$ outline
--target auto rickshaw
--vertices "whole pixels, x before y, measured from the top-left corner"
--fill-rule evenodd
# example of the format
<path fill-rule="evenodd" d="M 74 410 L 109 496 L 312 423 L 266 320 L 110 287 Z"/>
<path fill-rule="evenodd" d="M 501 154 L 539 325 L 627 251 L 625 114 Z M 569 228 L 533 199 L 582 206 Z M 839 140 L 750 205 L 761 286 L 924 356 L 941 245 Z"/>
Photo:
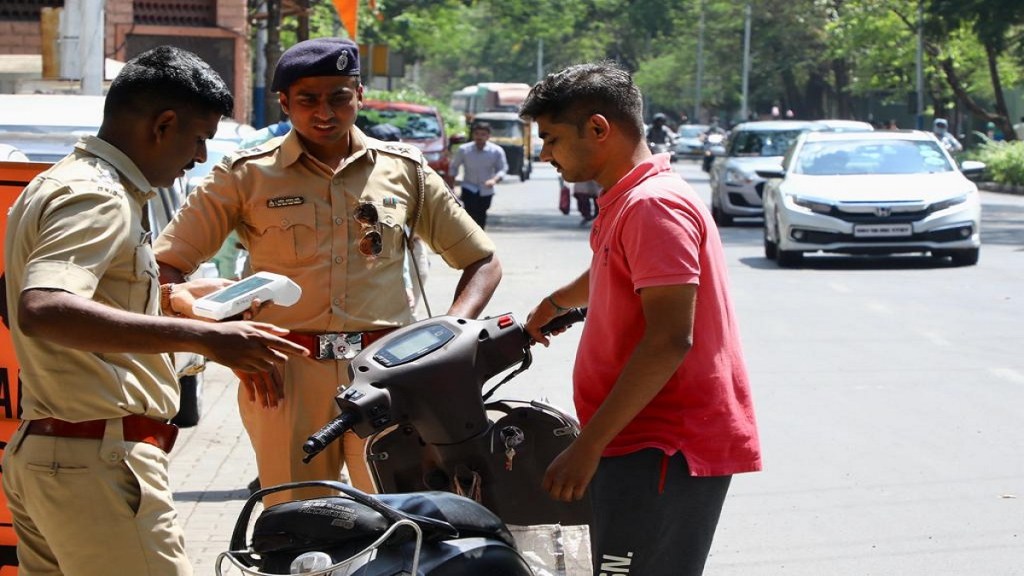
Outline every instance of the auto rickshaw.
<path fill-rule="evenodd" d="M 480 112 L 473 117 L 472 122 L 486 122 L 492 127 L 490 141 L 502 147 L 505 152 L 508 165 L 508 175 L 519 175 L 521 181 L 525 181 L 529 178 L 532 171 L 531 135 L 529 123 L 523 120 L 514 112 Z"/>

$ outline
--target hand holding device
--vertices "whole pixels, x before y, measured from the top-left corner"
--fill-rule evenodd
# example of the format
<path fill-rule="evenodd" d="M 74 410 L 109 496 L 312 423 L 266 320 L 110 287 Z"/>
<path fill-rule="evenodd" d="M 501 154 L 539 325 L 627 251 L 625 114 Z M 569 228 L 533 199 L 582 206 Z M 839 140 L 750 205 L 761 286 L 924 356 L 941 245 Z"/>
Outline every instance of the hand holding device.
<path fill-rule="evenodd" d="M 193 305 L 193 311 L 195 315 L 216 320 L 222 320 L 243 312 L 256 300 L 287 306 L 295 304 L 301 296 L 301 288 L 295 283 L 285 276 L 268 272 L 258 272 L 238 282 L 196 300 Z"/>

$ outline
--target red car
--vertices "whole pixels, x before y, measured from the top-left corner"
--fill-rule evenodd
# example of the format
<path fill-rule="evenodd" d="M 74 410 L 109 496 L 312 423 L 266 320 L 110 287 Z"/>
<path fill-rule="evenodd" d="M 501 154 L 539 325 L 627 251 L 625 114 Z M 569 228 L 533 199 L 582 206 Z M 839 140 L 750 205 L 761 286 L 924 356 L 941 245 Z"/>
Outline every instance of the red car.
<path fill-rule="evenodd" d="M 415 145 L 422 151 L 430 166 L 437 172 L 451 185 L 451 180 L 448 174 L 450 160 L 448 154 L 448 142 L 443 121 L 436 108 L 426 105 L 403 102 L 389 102 L 365 99 L 356 122 L 357 126 L 365 132 L 379 124 L 389 124 L 401 131 L 400 141 Z"/>

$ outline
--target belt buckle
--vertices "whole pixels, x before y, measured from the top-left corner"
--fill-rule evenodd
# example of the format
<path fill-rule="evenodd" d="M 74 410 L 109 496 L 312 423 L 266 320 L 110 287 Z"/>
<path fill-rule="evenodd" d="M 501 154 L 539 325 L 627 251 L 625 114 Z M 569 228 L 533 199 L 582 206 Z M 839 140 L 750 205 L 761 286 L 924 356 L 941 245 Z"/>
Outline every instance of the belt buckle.
<path fill-rule="evenodd" d="M 317 335 L 319 353 L 317 357 L 318 360 L 333 359 L 343 359 L 347 360 L 355 357 L 362 349 L 362 337 L 361 333 L 328 333 Z"/>

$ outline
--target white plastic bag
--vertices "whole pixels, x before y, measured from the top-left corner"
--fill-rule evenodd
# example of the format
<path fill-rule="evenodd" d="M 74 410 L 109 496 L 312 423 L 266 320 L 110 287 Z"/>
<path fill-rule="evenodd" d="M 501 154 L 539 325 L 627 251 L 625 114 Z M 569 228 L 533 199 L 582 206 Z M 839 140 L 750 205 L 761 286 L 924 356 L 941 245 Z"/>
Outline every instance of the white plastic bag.
<path fill-rule="evenodd" d="M 588 525 L 570 525 L 548 524 L 524 526 L 510 525 L 508 527 L 515 539 L 521 553 L 536 576 L 591 576 L 592 572 L 589 533 Z"/>

